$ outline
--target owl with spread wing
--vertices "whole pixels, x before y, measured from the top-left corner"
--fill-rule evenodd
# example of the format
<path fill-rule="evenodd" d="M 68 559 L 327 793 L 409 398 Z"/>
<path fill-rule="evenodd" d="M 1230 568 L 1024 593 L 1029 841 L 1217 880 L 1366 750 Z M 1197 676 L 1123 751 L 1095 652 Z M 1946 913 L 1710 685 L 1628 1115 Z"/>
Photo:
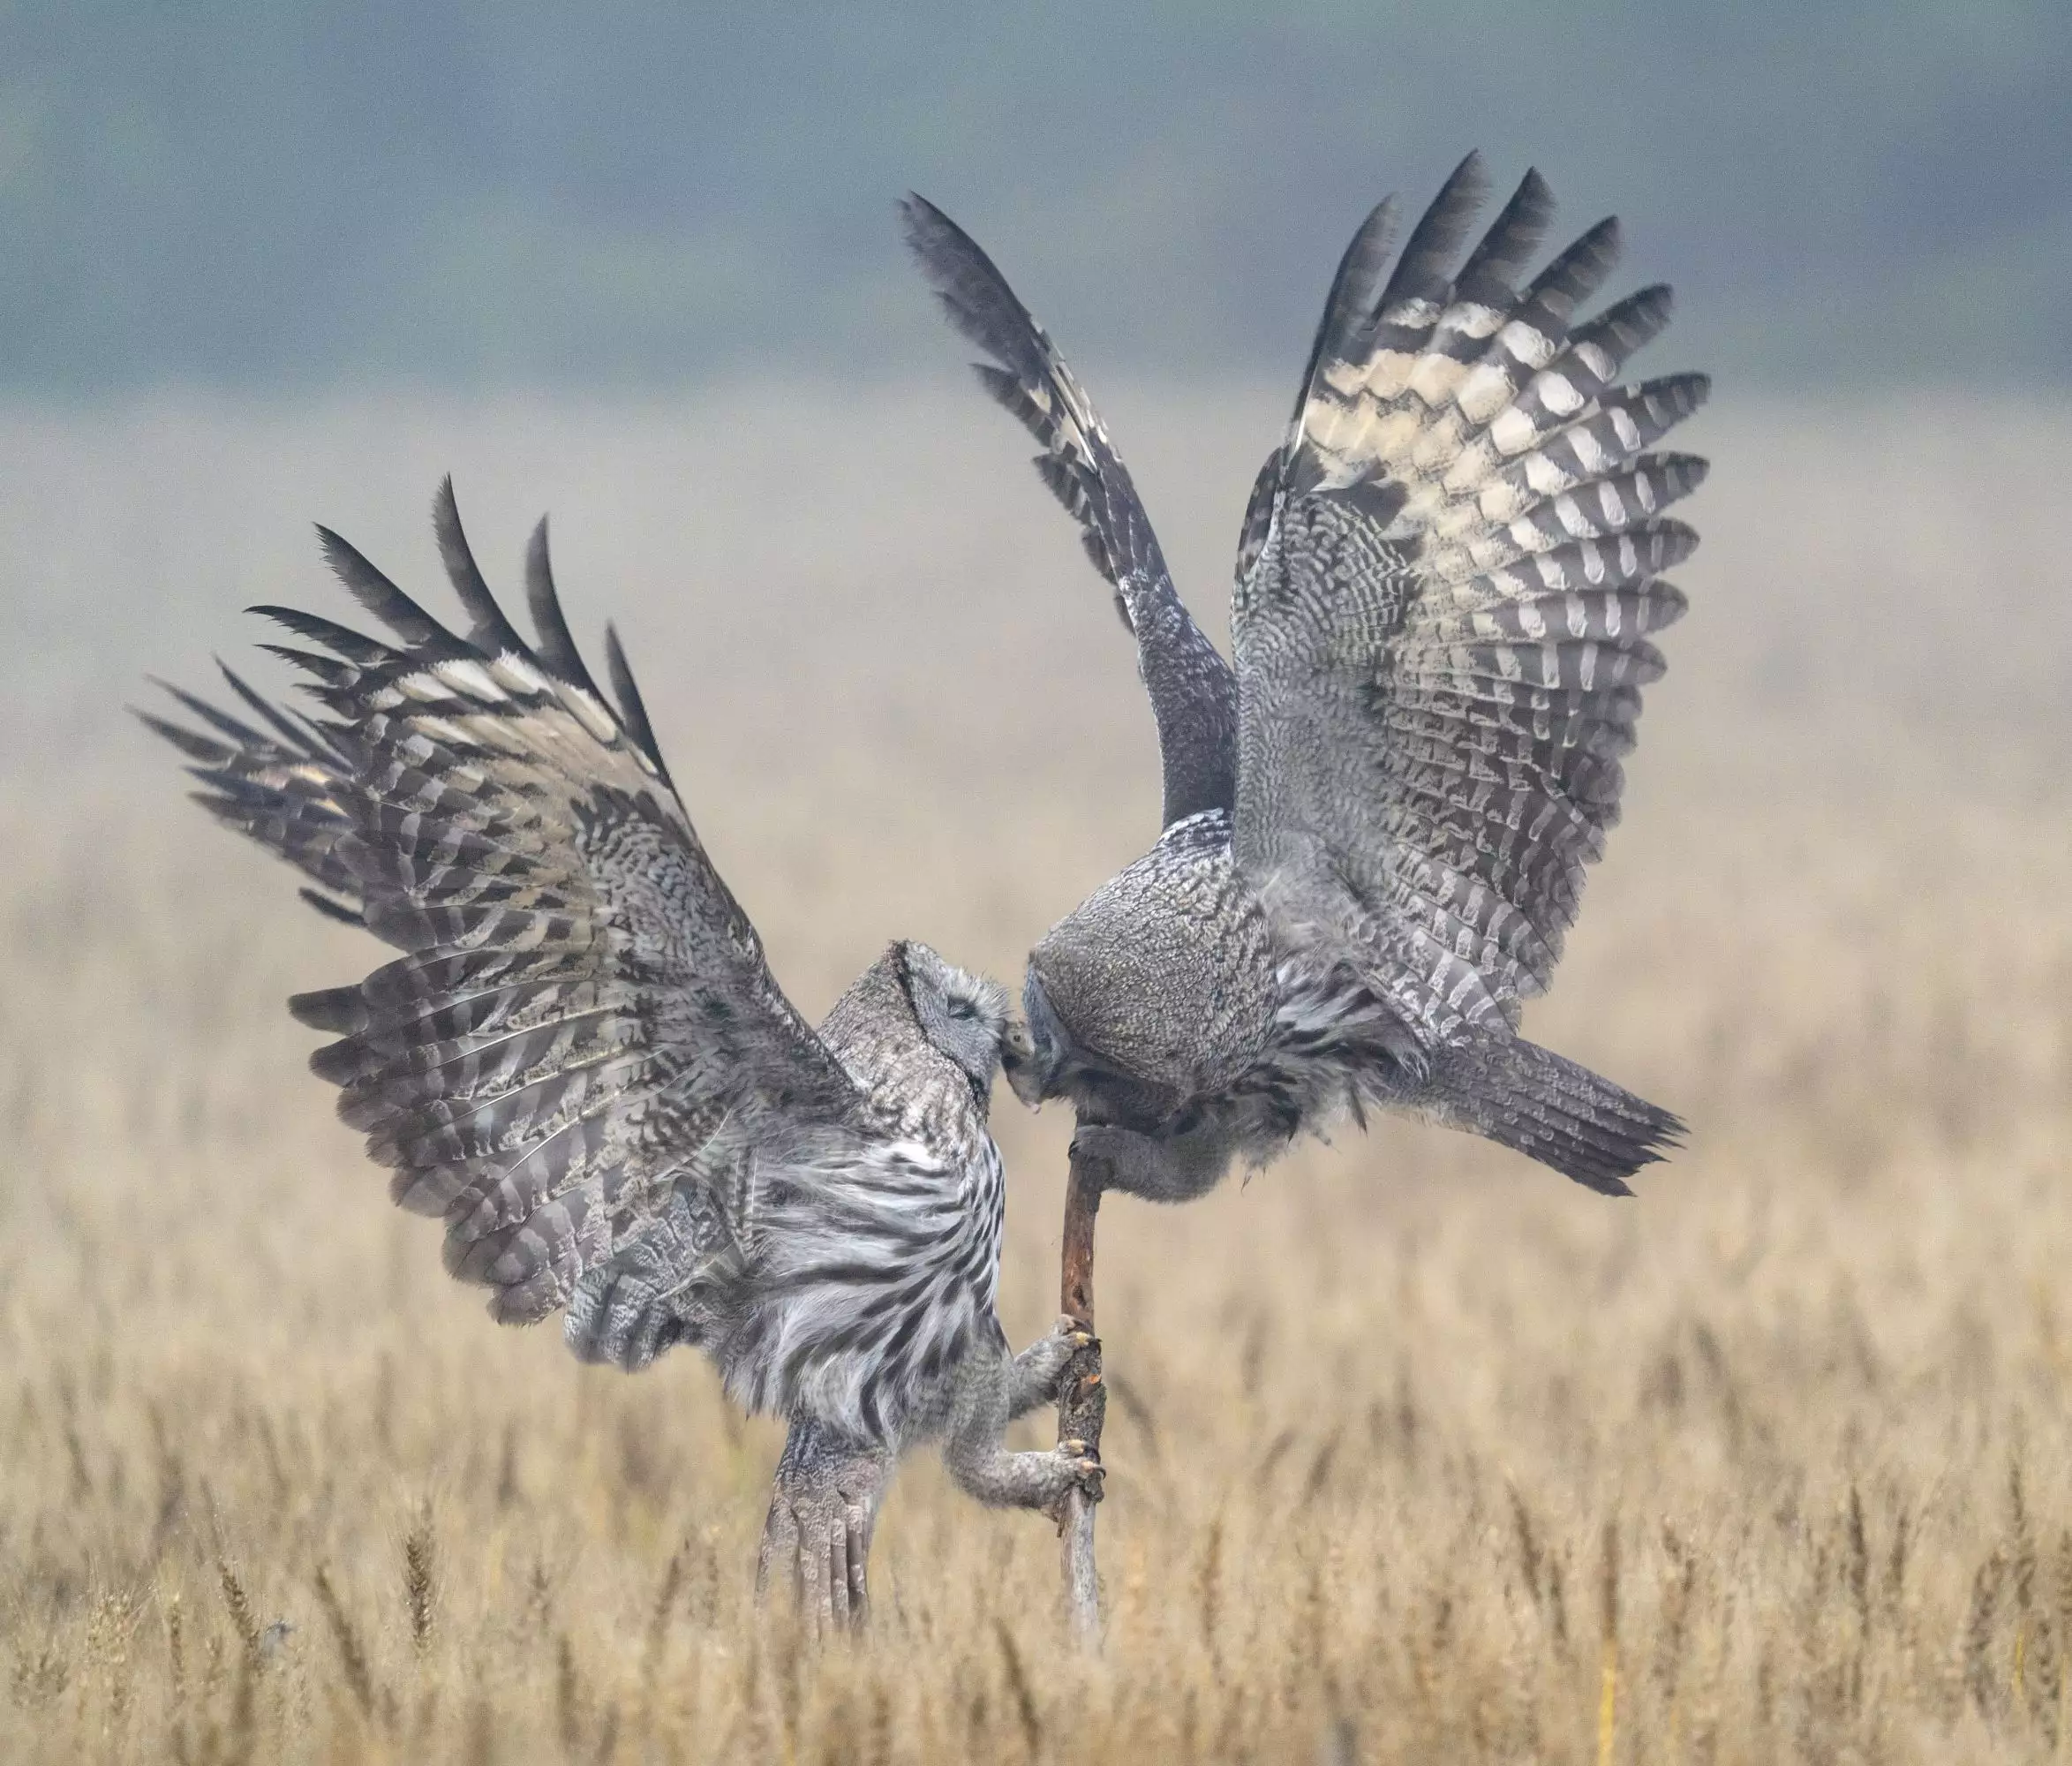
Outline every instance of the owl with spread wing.
<path fill-rule="evenodd" d="M 1003 1054 L 1027 1044 L 1002 990 L 914 942 L 893 942 L 812 1030 L 776 985 L 755 930 L 711 863 L 669 776 L 615 633 L 607 632 L 609 695 L 591 677 L 563 620 L 541 524 L 526 560 L 531 642 L 507 619 L 471 555 L 448 482 L 434 502 L 437 541 L 469 629 L 449 631 L 335 534 L 319 530 L 330 565 L 365 612 L 388 630 L 380 639 L 290 608 L 256 608 L 300 641 L 273 651 L 305 675 L 319 713 L 290 713 L 224 670 L 244 715 L 173 690 L 192 723 L 144 718 L 191 759 L 205 809 L 302 870 L 312 906 L 363 927 L 401 953 L 357 985 L 295 997 L 293 1015 L 334 1038 L 312 1057 L 403 1208 L 442 1219 L 448 1272 L 489 1288 L 494 1318 L 529 1324 L 560 1309 L 575 1354 L 635 1371 L 680 1343 L 704 1349 L 738 1403 L 788 1419 L 757 1574 L 790 1580 L 813 1617 L 841 1624 L 862 1617 L 872 1522 L 901 1450 L 934 1438 L 956 1482 L 984 1503 L 1056 1512 L 1074 1489 L 1098 1496 L 1100 1467 L 1074 1442 L 1045 1453 L 1004 1450 L 1006 1423 L 1050 1400 L 1081 1335 L 1067 1320 L 1020 1356 L 1010 1355 L 994 1309 L 1004 1207 L 1003 1163 L 987 1127 L 990 1091 Z"/>
<path fill-rule="evenodd" d="M 1038 441 L 1037 470 L 1072 517 L 1134 641 L 1163 753 L 1164 829 L 1155 845 L 1053 927 L 1033 949 L 1024 987 L 1032 1050 L 1006 1055 L 1009 1079 L 1026 1103 L 1066 1097 L 1077 1110 L 1076 1151 L 1104 1185 L 1160 1200 L 1184 1200 L 1340 1119 L 1393 1108 L 1489 1137 L 1607 1195 L 1679 1141 L 1677 1118 L 1518 1034 L 1522 1002 L 1545 990 L 1618 806 L 1643 688 L 1664 668 L 1654 638 L 1686 605 L 1661 574 L 1692 552 L 1697 535 L 1665 511 L 1701 481 L 1704 462 L 1653 446 L 1705 400 L 1709 381 L 1692 373 L 1626 383 L 1623 366 L 1668 322 L 1669 290 L 1654 285 L 1579 319 L 1618 255 L 1616 221 L 1601 222 L 1526 279 L 1553 213 L 1549 188 L 1532 171 L 1465 255 L 1488 179 L 1470 155 L 1390 258 L 1398 208 L 1384 200 L 1357 231 L 1338 268 L 1285 437 L 1260 472 L 1240 529 L 1228 663 L 1181 604 L 1131 478 L 1079 382 L 985 253 L 937 208 L 914 196 L 902 208 L 907 239 L 952 323 L 985 353 L 981 382 Z"/>

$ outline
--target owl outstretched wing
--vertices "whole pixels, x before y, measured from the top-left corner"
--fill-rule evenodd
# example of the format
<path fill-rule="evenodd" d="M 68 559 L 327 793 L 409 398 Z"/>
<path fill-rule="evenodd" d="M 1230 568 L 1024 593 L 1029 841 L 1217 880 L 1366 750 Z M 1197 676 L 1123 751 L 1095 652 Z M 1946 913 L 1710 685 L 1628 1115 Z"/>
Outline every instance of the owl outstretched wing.
<path fill-rule="evenodd" d="M 136 712 L 140 721 L 188 757 L 208 789 L 194 794 L 195 801 L 220 820 L 285 858 L 312 880 L 299 893 L 325 917 L 361 926 L 360 883 L 336 850 L 352 826 L 339 797 L 350 772 L 347 761 L 321 729 L 308 721 L 293 719 L 263 698 L 226 666 L 219 664 L 226 683 L 267 728 L 255 727 L 168 683 L 156 683 L 203 728 L 198 731 L 150 713 Z"/>
<path fill-rule="evenodd" d="M 1298 920 L 1327 922 L 1366 949 L 1396 1008 L 1428 1046 L 1515 1021 L 1520 999 L 1544 990 L 1618 806 L 1643 686 L 1663 671 L 1652 636 L 1682 615 L 1685 599 L 1659 575 L 1691 553 L 1697 535 L 1663 512 L 1701 481 L 1704 462 L 1649 449 L 1704 400 L 1709 381 L 1692 373 L 1624 385 L 1623 364 L 1668 322 L 1669 290 L 1651 286 L 1578 324 L 1576 316 L 1616 259 L 1616 222 L 1600 223 L 1518 289 L 1552 214 L 1548 188 L 1531 172 L 1463 262 L 1457 259 L 1487 185 L 1474 155 L 1450 177 L 1388 273 L 1394 203 L 1377 208 L 1347 249 L 1330 293 L 1287 438 L 1262 470 L 1246 522 L 1232 616 L 1241 709 L 1234 851 L 1246 871 Z"/>
<path fill-rule="evenodd" d="M 339 537 L 321 533 L 328 558 L 349 591 L 393 636 L 380 640 L 292 608 L 260 608 L 307 646 L 275 650 L 305 674 L 323 715 L 298 720 L 233 681 L 262 728 L 179 694 L 204 731 L 147 719 L 190 756 L 212 812 L 301 867 L 330 912 L 358 920 L 403 953 L 358 985 L 296 997 L 294 1015 L 337 1038 L 312 1058 L 406 1209 L 443 1218 L 449 1271 L 490 1287 L 495 1317 L 528 1323 L 567 1305 L 572 1347 L 635 1367 L 673 1341 L 701 1342 L 750 1403 L 783 1409 L 810 1388 L 854 1410 L 855 1382 L 829 1366 L 869 1334 L 878 1291 L 852 1279 L 856 1264 L 952 1255 L 957 1175 L 926 1150 L 888 1135 L 855 1083 L 778 988 L 752 926 L 710 861 L 670 780 L 616 637 L 607 639 L 612 697 L 598 689 L 568 634 L 540 526 L 527 558 L 531 643 L 506 620 L 470 553 L 448 485 L 434 505 L 441 550 L 471 626 L 465 638 L 448 631 Z"/>
<path fill-rule="evenodd" d="M 1233 802 L 1238 719 L 1236 677 L 1179 597 L 1141 499 L 1096 410 L 1051 341 L 986 254 L 957 224 L 919 195 L 909 195 L 900 206 L 907 242 L 953 327 L 992 358 L 974 367 L 987 392 L 1025 426 L 1043 448 L 1033 462 L 1043 479 L 1079 525 L 1087 555 L 1113 590 L 1118 612 L 1137 641 L 1140 671 L 1158 726 L 1164 778 L 1164 826 L 1205 810 L 1228 810 Z"/>

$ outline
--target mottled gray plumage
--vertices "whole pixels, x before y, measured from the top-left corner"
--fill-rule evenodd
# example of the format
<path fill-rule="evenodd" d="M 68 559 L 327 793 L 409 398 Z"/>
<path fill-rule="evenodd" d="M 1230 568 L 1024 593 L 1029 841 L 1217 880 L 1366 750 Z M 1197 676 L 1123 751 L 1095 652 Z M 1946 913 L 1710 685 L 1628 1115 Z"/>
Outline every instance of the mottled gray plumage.
<path fill-rule="evenodd" d="M 1668 321 L 1669 290 L 1654 286 L 1575 322 L 1616 257 L 1616 223 L 1594 227 L 1520 289 L 1553 211 L 1547 185 L 1533 172 L 1463 260 L 1487 180 L 1471 155 L 1392 257 L 1394 201 L 1374 210 L 1341 260 L 1284 442 L 1262 469 L 1240 530 L 1228 677 L 1194 662 L 1157 713 L 1169 778 L 1167 826 L 1156 846 L 1051 930 L 1032 953 L 1025 994 L 1036 1054 L 1009 1073 L 1025 1099 L 1068 1096 L 1081 1113 L 1080 1151 L 1100 1159 L 1114 1186 L 1167 1200 L 1202 1193 L 1239 1157 L 1257 1163 L 1343 1113 L 1395 1107 L 1488 1136 L 1610 1194 L 1682 1134 L 1676 1118 L 1517 1034 L 1521 1001 L 1544 990 L 1617 806 L 1642 687 L 1663 668 L 1649 636 L 1681 615 L 1684 597 L 1658 577 L 1695 546 L 1695 533 L 1661 512 L 1701 480 L 1703 462 L 1647 449 L 1704 400 L 1703 375 L 1619 384 L 1623 363 Z M 1126 555 L 1157 562 L 1149 524 L 1091 404 L 994 268 L 969 238 L 916 200 L 908 205 L 908 238 L 953 319 L 995 359 L 985 383 L 1047 446 L 1045 477 L 1091 533 L 1129 535 Z M 1156 563 L 1165 647 L 1192 658 L 1209 649 Z M 1172 755 L 1211 750 L 1190 772 L 1232 781 L 1228 793 L 1174 803 Z M 1159 666 L 1137 629 L 1147 683 Z"/>
<path fill-rule="evenodd" d="M 772 1520 L 807 1513 L 815 1551 L 861 1537 L 896 1453 L 915 1439 L 941 1436 L 953 1472 L 983 1500 L 1048 1507 L 1098 1469 L 1073 1453 L 1007 1454 L 998 1445 L 1009 1410 L 1039 1402 L 1072 1347 L 1063 1327 L 1014 1362 L 993 1309 L 1005 1196 L 987 1105 L 1003 1042 L 1016 1038 L 1003 992 L 915 943 L 895 943 L 849 988 L 817 1033 L 800 1018 L 770 974 L 756 932 L 711 864 L 669 780 L 616 637 L 607 642 L 613 698 L 596 688 L 567 633 L 540 526 L 527 557 L 532 644 L 506 621 L 474 564 L 448 485 L 434 506 L 441 550 L 471 630 L 450 633 L 335 534 L 321 535 L 332 567 L 393 644 L 286 608 L 259 608 L 313 648 L 284 648 L 326 715 L 293 718 L 230 675 L 256 726 L 176 691 L 203 730 L 146 718 L 195 762 L 206 808 L 304 870 L 324 911 L 358 922 L 403 953 L 358 985 L 297 997 L 290 1009 L 335 1038 L 312 1058 L 404 1208 L 443 1219 L 448 1271 L 489 1287 L 495 1317 L 524 1324 L 565 1308 L 565 1339 L 578 1355 L 637 1370 L 680 1342 L 704 1349 L 738 1402 L 788 1417 L 811 1440 L 787 1457 Z M 881 1468 L 863 1506 L 809 1475 L 844 1454 Z"/>

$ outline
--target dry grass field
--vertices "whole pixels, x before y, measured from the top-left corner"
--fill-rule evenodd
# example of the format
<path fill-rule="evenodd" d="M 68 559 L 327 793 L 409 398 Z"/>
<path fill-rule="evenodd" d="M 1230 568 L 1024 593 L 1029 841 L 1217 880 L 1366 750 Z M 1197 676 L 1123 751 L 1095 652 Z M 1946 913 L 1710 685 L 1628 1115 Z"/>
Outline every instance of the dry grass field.
<path fill-rule="evenodd" d="M 924 1453 L 900 1477 L 879 1531 L 873 1634 L 825 1652 L 751 1616 L 749 1576 L 777 1427 L 732 1416 L 695 1356 L 634 1380 L 574 1365 L 551 1331 L 501 1332 L 440 1271 L 434 1228 L 390 1210 L 281 1000 L 363 972 L 370 947 L 296 905 L 287 874 L 180 804 L 173 759 L 119 718 L 147 668 L 199 684 L 256 599 L 329 600 L 303 522 L 330 521 L 410 585 L 432 582 L 428 494 L 451 467 L 484 559 L 512 562 L 538 508 L 554 508 L 564 592 L 580 631 L 619 616 L 694 816 L 809 1013 L 900 932 L 1012 978 L 1032 937 L 1152 833 L 1153 749 L 1121 634 L 1003 422 L 946 386 L 923 393 L 747 389 L 700 411 L 367 403 L 314 411 L 181 404 L 0 419 L 0 1759 L 139 1761 L 2005 1762 L 2072 1760 L 2072 784 L 2066 780 L 2072 583 L 2060 520 L 2072 424 L 2012 406 L 1718 411 L 1692 430 L 1715 463 L 1668 681 L 1654 691 L 1622 828 L 1533 1033 L 1686 1114 L 1692 1148 L 1615 1205 L 1480 1142 L 1390 1123 L 1170 1212 L 1118 1199 L 1103 1214 L 1100 1305 L 1113 1388 L 1101 1535 L 1109 1632 L 1098 1662 L 1067 1647 L 1051 1529 L 965 1502 Z M 1197 607 L 1219 603 L 1242 493 L 1281 409 L 1278 388 L 1197 396 L 1123 389 L 1110 411 Z M 1051 1317 L 1066 1121 L 1025 1114 L 998 1092 L 1011 1197 L 1003 1312 L 1019 1340 Z"/>

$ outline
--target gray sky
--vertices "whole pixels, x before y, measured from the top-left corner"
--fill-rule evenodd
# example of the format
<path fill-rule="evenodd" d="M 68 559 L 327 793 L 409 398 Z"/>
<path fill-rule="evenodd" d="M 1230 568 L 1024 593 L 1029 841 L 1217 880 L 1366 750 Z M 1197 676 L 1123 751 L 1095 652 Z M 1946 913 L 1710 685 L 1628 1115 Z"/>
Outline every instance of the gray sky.
<path fill-rule="evenodd" d="M 1059 4 L 1036 11 L 946 2 L 705 8 L 646 0 L 559 7 L 489 0 L 437 5 L 0 4 L 0 390 L 100 397 L 169 384 L 261 391 L 389 386 L 675 390 L 765 374 L 895 376 L 952 355 L 899 251 L 891 204 L 909 185 L 940 201 L 983 241 L 1089 374 L 1293 374 L 1338 250 L 1369 204 L 1390 188 L 1420 203 L 1467 147 L 1483 147 L 1500 181 L 1537 162 L 1576 229 L 1615 208 L 1628 223 L 1627 285 L 1666 276 L 1680 286 L 1677 358 L 1773 389 L 2060 386 L 2072 377 L 2065 289 L 2072 261 L 2072 5 L 2039 3 L 1639 4 Z"/>

